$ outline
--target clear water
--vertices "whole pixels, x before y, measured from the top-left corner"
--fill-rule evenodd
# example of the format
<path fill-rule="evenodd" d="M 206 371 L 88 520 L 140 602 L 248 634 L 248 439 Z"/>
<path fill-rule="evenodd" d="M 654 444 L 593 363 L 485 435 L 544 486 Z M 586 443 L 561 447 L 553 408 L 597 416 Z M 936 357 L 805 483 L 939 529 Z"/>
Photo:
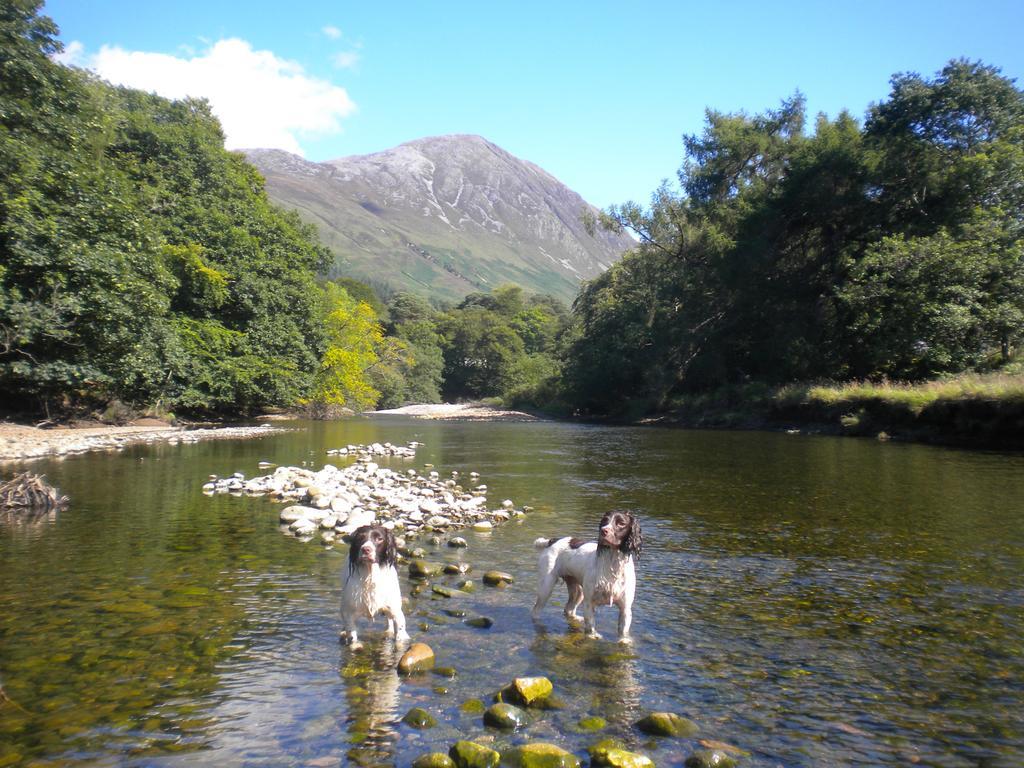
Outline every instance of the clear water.
<path fill-rule="evenodd" d="M 72 498 L 72 507 L 49 519 L 0 527 L 0 680 L 9 699 L 0 702 L 0 765 L 407 765 L 422 752 L 446 749 L 458 737 L 487 741 L 497 748 L 528 740 L 551 741 L 579 754 L 603 735 L 618 736 L 662 765 L 677 765 L 698 745 L 695 740 L 650 740 L 631 726 L 649 710 L 673 710 L 698 722 L 701 737 L 726 742 L 749 752 L 747 766 L 877 765 L 1024 766 L 1024 457 L 847 439 L 766 434 L 611 428 L 550 423 L 445 423 L 391 417 L 293 425 L 299 430 L 258 440 L 140 448 L 32 464 Z M 425 442 L 415 460 L 385 459 L 389 466 L 480 472 L 494 503 L 506 498 L 537 508 L 524 520 L 485 534 L 466 533 L 468 550 L 438 549 L 432 558 L 471 562 L 477 587 L 471 596 L 449 600 L 425 592 L 411 601 L 410 628 L 458 676 L 399 679 L 381 621 L 364 635 L 365 647 L 355 652 L 337 645 L 339 584 L 346 551 L 288 538 L 277 529 L 278 506 L 267 500 L 200 494 L 207 473 L 258 475 L 257 461 L 322 466 L 326 449 L 355 442 Z M 594 537 L 601 512 L 614 506 L 634 509 L 643 520 L 646 548 L 641 562 L 632 647 L 585 639 L 551 604 L 538 627 L 528 617 L 535 587 L 533 538 L 565 534 Z M 566 708 L 537 714 L 527 730 L 508 735 L 483 727 L 480 715 L 461 709 L 520 675 L 548 675 Z M 439 725 L 420 732 L 398 721 L 414 705 L 433 712 Z M 511 572 L 517 580 L 504 591 L 483 586 L 478 577 L 491 567 Z M 445 609 L 494 618 L 490 630 L 471 629 Z M 576 726 L 584 715 L 600 715 L 609 726 L 597 735 Z M 613 639 L 616 614 L 599 610 L 597 627 Z"/>

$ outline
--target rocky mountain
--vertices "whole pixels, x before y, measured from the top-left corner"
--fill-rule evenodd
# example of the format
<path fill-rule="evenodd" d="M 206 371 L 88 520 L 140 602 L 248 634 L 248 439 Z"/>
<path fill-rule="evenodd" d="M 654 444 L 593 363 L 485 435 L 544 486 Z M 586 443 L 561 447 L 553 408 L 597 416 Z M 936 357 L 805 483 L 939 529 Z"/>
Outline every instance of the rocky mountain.
<path fill-rule="evenodd" d="M 246 157 L 265 175 L 269 197 L 316 225 L 325 244 L 336 254 L 331 276 L 351 276 L 388 290 L 409 290 L 435 298 L 456 300 L 471 292 L 485 292 L 504 283 L 515 283 L 532 293 L 550 293 L 571 302 L 581 281 L 598 275 L 633 244 L 627 236 L 599 231 L 590 236 L 581 222 L 581 213 L 593 207 L 544 170 L 507 152 L 479 136 L 455 135 L 419 139 L 379 153 L 314 163 L 280 150 L 245 150 Z"/>

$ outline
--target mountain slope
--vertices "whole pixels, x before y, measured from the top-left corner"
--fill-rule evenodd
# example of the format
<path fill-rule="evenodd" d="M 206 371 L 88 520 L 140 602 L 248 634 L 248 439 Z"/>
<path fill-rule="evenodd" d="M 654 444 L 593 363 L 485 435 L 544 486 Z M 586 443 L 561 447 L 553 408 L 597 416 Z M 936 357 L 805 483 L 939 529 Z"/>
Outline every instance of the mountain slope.
<path fill-rule="evenodd" d="M 601 231 L 589 236 L 580 221 L 582 211 L 594 208 L 548 173 L 477 136 L 456 135 L 419 139 L 383 152 L 315 164 L 280 150 L 246 150 L 247 158 L 265 175 L 269 196 L 316 225 L 325 244 L 336 254 L 332 274 L 352 276 L 391 290 L 409 290 L 436 298 L 456 300 L 471 292 L 488 290 L 505 283 L 515 283 L 534 293 L 552 293 L 570 302 L 582 280 L 592 278 L 608 267 L 632 242 L 628 237 Z"/>

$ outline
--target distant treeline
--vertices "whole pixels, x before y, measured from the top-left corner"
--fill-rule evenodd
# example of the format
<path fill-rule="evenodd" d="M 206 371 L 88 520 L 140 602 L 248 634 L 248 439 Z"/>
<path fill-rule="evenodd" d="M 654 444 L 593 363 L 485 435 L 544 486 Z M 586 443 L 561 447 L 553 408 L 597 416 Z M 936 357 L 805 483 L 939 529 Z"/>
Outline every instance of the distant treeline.
<path fill-rule="evenodd" d="M 406 293 L 383 297 L 356 280 L 321 280 L 330 257 L 311 228 L 269 202 L 260 175 L 241 155 L 224 151 L 222 130 L 205 101 L 175 101 L 111 85 L 50 60 L 61 47 L 37 0 L 11 0 L 0 5 L 0 397 L 7 413 L 243 415 L 299 406 L 314 413 L 460 398 L 498 397 L 507 403 L 567 413 L 636 415 L 670 409 L 675 401 L 723 388 L 856 378 L 918 380 L 969 370 L 1021 368 L 1014 360 L 1024 329 L 1024 95 L 993 67 L 955 60 L 933 79 L 896 75 L 889 98 L 870 109 L 863 126 L 846 112 L 806 130 L 803 98 L 797 95 L 765 115 L 708 113 L 704 134 L 687 138 L 677 186 L 657 189 L 649 206 L 617 205 L 589 224 L 633 231 L 638 245 L 606 273 L 584 285 L 571 311 L 550 296 L 528 296 L 512 285 L 469 296 L 456 307 L 434 305 Z"/>

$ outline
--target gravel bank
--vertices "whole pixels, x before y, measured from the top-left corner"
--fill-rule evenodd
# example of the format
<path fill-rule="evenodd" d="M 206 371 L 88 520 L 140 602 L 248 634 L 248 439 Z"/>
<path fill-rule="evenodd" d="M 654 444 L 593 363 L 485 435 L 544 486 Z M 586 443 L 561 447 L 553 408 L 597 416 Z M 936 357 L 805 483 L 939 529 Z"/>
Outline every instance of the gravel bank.
<path fill-rule="evenodd" d="M 189 429 L 165 426 L 110 426 L 73 429 L 46 429 L 0 422 L 0 461 L 28 460 L 50 456 L 74 454 L 92 450 L 115 450 L 132 444 L 161 442 L 176 443 L 191 443 L 207 439 L 235 439 L 259 437 L 281 430 L 276 427 L 265 425 L 250 427 L 230 427 L 203 429 Z"/>
<path fill-rule="evenodd" d="M 364 415 L 404 415 L 427 419 L 432 419 L 506 421 L 537 421 L 538 417 L 525 412 L 485 405 L 480 403 L 463 403 L 459 404 L 439 403 L 437 404 L 422 404 L 406 406 L 401 408 L 373 411 Z"/>

